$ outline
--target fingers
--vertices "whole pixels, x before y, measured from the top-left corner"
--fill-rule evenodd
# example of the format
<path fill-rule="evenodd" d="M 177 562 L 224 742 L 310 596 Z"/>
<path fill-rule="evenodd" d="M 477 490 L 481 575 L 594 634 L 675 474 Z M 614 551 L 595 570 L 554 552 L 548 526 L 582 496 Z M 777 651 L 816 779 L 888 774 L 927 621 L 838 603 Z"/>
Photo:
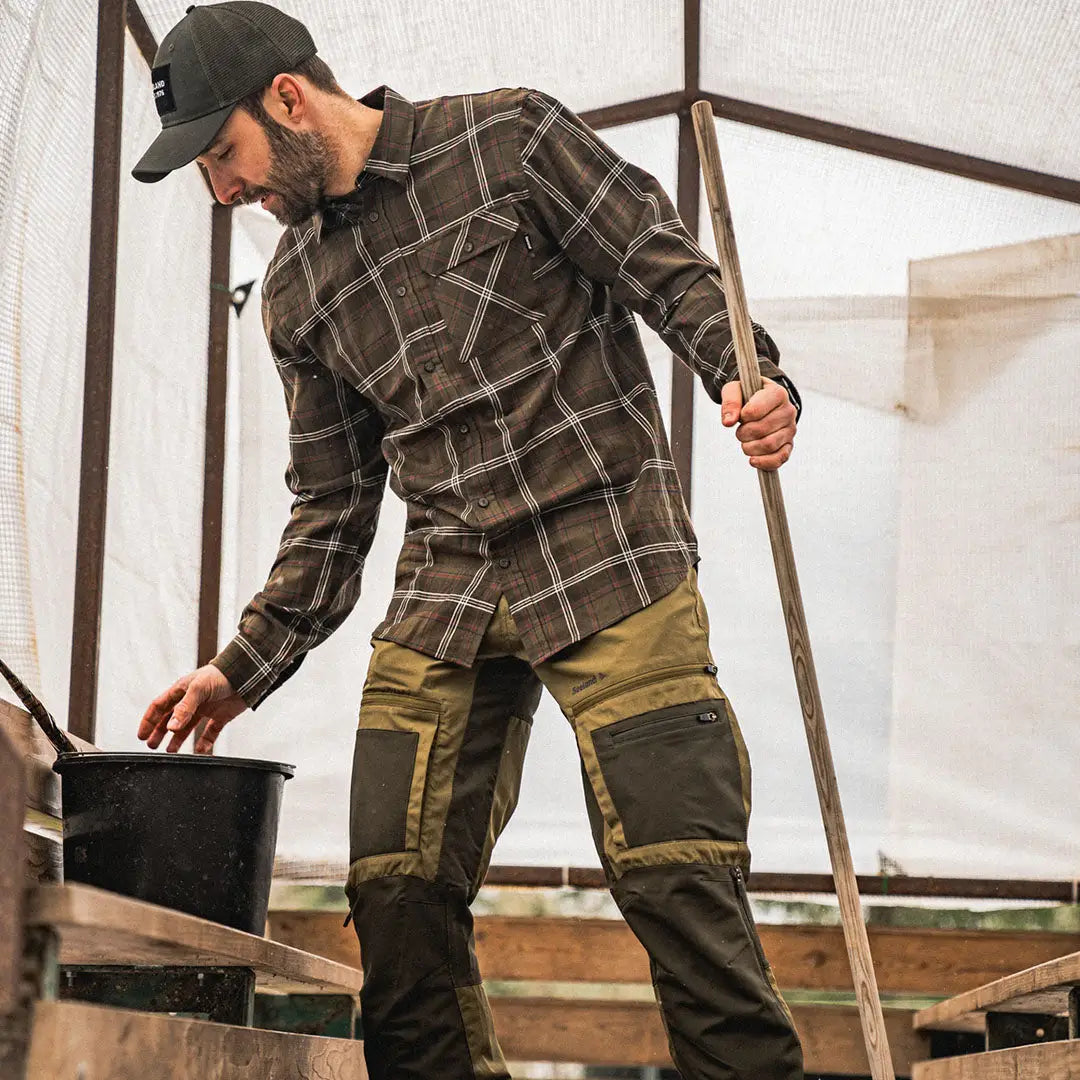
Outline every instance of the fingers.
<path fill-rule="evenodd" d="M 741 385 L 737 379 L 727 383 L 722 387 L 721 408 L 722 425 L 730 427 L 739 421 L 743 399 Z"/>
<path fill-rule="evenodd" d="M 191 676 L 184 676 L 151 702 L 140 722 L 136 736 L 141 740 L 146 741 L 151 749 L 157 749 L 166 734 L 166 726 L 175 705 L 184 697 Z"/>
<path fill-rule="evenodd" d="M 186 740 L 189 734 L 194 730 L 200 719 L 200 708 L 208 696 L 205 690 L 197 681 L 193 681 L 181 699 L 173 709 L 171 718 L 167 721 L 167 730 L 172 736 L 166 749 L 167 753 L 176 753 Z"/>
<path fill-rule="evenodd" d="M 209 720 L 203 729 L 194 746 L 194 753 L 199 754 L 212 754 L 215 742 L 228 721 L 224 720 Z"/>
<path fill-rule="evenodd" d="M 762 389 L 755 393 L 742 408 L 736 435 L 751 466 L 766 471 L 776 470 L 788 460 L 793 452 L 793 442 L 796 432 L 796 410 L 782 386 L 765 379 Z"/>

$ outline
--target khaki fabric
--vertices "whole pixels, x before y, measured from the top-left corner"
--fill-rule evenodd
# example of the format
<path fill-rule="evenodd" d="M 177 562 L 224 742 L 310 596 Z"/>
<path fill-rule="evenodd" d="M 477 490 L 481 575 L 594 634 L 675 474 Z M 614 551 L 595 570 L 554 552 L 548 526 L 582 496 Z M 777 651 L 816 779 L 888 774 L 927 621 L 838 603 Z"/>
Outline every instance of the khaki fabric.
<path fill-rule="evenodd" d="M 539 664 L 530 665 L 507 600 L 501 599 L 484 635 L 474 667 L 464 668 L 383 640 L 375 642 L 359 718 L 351 814 L 352 862 L 348 885 L 366 971 L 362 999 L 368 1067 L 373 1080 L 398 1076 L 507 1078 L 475 960 L 469 905 L 481 884 L 495 844 L 515 807 L 531 721 L 542 686 L 552 694 L 576 733 L 593 836 L 618 907 L 647 950 L 673 1058 L 687 1080 L 797 1080 L 802 1075 L 800 1046 L 753 927 L 743 881 L 749 866 L 750 763 L 735 714 L 721 689 L 709 647 L 707 617 L 693 571 L 663 598 Z"/>

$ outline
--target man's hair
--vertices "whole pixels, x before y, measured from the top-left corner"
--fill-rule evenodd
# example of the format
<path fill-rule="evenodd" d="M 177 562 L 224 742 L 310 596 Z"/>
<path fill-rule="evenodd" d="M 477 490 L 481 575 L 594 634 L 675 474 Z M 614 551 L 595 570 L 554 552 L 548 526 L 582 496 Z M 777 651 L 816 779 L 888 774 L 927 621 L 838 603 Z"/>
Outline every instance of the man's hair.
<path fill-rule="evenodd" d="M 318 55 L 314 55 L 286 73 L 303 77 L 316 89 L 333 95 L 348 96 L 338 83 L 330 67 Z M 263 98 L 267 87 L 263 87 L 240 100 L 237 105 L 245 110 L 264 126 L 272 121 L 263 103 Z"/>

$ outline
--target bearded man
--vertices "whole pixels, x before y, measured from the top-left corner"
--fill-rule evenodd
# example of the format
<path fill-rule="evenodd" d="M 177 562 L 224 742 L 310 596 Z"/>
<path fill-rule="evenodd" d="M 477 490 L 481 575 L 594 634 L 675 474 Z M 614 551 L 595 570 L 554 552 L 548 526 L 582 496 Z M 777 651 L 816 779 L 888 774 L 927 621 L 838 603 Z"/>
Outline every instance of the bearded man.
<path fill-rule="evenodd" d="M 718 683 L 696 576 L 697 549 L 633 313 L 637 312 L 700 377 L 755 468 L 776 469 L 791 455 L 799 402 L 768 336 L 756 327 L 765 387 L 743 405 L 718 268 L 691 239 L 656 179 L 621 158 L 557 100 L 532 89 L 501 90 L 413 103 L 384 86 L 357 101 L 341 89 L 302 24 L 266 4 L 239 1 L 192 8 L 160 44 L 152 79 L 163 130 L 133 172 L 148 183 L 197 159 L 221 203 L 260 203 L 287 226 L 263 281 L 264 325 L 289 408 L 292 509 L 269 580 L 244 611 L 237 634 L 208 665 L 181 678 L 147 708 L 138 736 L 175 752 L 204 720 L 194 751 L 209 754 L 224 725 L 279 687 L 354 608 L 387 479 L 409 510 L 390 608 L 375 633 L 353 752 L 348 893 L 365 969 L 361 1011 L 371 1078 L 507 1078 L 473 950 L 471 904 L 515 803 L 531 719 L 546 686 L 576 731 L 592 833 L 615 901 L 647 951 L 674 1061 L 687 1080 L 797 1080 L 802 1052 L 756 935 L 745 894 L 750 768 L 737 720 Z"/>

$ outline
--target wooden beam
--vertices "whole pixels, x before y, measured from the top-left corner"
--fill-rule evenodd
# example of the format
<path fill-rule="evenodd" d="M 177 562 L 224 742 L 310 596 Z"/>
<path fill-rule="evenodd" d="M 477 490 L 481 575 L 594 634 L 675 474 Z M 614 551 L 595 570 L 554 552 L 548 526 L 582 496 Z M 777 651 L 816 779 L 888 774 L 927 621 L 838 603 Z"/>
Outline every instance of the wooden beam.
<path fill-rule="evenodd" d="M 961 177 L 1076 203 L 1080 201 L 1080 180 L 1030 170 L 844 125 L 703 91 L 700 96 L 710 102 L 717 118 L 744 124 L 930 169 Z"/>
<path fill-rule="evenodd" d="M 1078 903 L 1077 883 L 1073 881 L 907 876 L 857 875 L 860 894 L 872 896 L 965 898 L 1003 900 L 1030 900 L 1070 903 Z M 548 888 L 566 887 L 606 889 L 607 884 L 601 869 L 588 867 L 492 866 L 485 880 L 485 885 Z M 836 891 L 831 874 L 774 873 L 754 871 L 748 882 L 749 892 L 756 894 L 832 894 Z"/>
<path fill-rule="evenodd" d="M 497 1036 L 507 1059 L 521 1061 L 545 1061 L 603 1065 L 646 1066 L 671 1066 L 667 1042 L 658 1010 L 652 1002 L 573 1000 L 505 997 L 491 1000 Z M 807 1075 L 826 1073 L 838 1075 L 866 1075 L 867 1059 L 855 1006 L 794 1006 L 791 1011 L 803 1045 Z M 912 1062 L 927 1056 L 927 1041 L 912 1030 L 909 1010 L 886 1010 L 886 1022 L 899 1074 L 909 1076 Z"/>
<path fill-rule="evenodd" d="M 24 851 L 21 839 L 25 806 L 25 785 L 22 755 L 11 740 L 0 729 L 0 1015 L 14 1010 L 18 1002 L 21 977 L 23 904 L 25 866 Z"/>
<path fill-rule="evenodd" d="M 212 210 L 207 386 L 206 392 L 201 564 L 196 667 L 205 664 L 217 654 L 222 552 L 222 523 L 225 454 L 228 336 L 231 307 L 230 269 L 232 206 L 215 203 Z"/>
<path fill-rule="evenodd" d="M 484 979 L 498 981 L 649 983 L 650 977 L 645 952 L 622 920 L 539 917 L 480 916 L 475 922 L 476 949 Z M 972 931 L 871 927 L 869 935 L 882 989 L 892 993 L 937 996 L 958 993 L 1080 947 L 1080 933 Z M 761 924 L 758 931 L 778 981 L 785 988 L 812 990 L 847 990 L 851 985 L 841 927 Z M 355 967 L 360 961 L 356 935 L 335 911 L 270 911 L 267 932 L 275 940 Z"/>
<path fill-rule="evenodd" d="M 695 136 L 688 105 L 699 96 L 701 12 L 699 0 L 684 0 L 683 8 L 684 28 L 684 66 L 685 96 L 678 113 L 677 208 L 685 226 L 695 239 L 699 237 L 700 209 L 700 168 Z M 673 459 L 688 510 L 692 508 L 692 466 L 695 376 L 681 361 L 673 356 L 671 394 L 670 436 Z"/>
<path fill-rule="evenodd" d="M 680 90 L 669 93 L 586 111 L 579 114 L 581 119 L 595 130 L 654 119 L 675 113 L 686 103 L 685 91 Z"/>
<path fill-rule="evenodd" d="M 138 1013 L 75 1002 L 41 1002 L 36 1006 L 26 1080 L 58 1080 L 63 1077 L 84 1080 L 173 1080 L 249 1080 L 256 1077 L 305 1079 L 367 1080 L 362 1041 L 264 1031 L 149 1013 Z"/>
<path fill-rule="evenodd" d="M 1070 1040 L 1021 1046 L 1012 1048 L 918 1063 L 914 1065 L 912 1080 L 1030 1080 L 1080 1080 L 1080 1040 Z"/>
<path fill-rule="evenodd" d="M 97 69 L 94 128 L 90 231 L 90 260 L 83 395 L 82 439 L 68 720 L 68 730 L 92 741 L 95 734 L 101 610 L 103 586 L 114 341 L 126 0 L 100 0 L 98 7 Z"/>
<path fill-rule="evenodd" d="M 1067 1011 L 1069 988 L 1080 984 L 1080 952 L 1074 952 L 1019 971 L 1014 971 L 922 1010 L 915 1016 L 915 1023 L 921 1029 L 982 1031 L 984 1026 L 984 1012 L 989 1011 L 1062 1014 Z"/>
<path fill-rule="evenodd" d="M 126 17 L 127 27 L 149 70 L 153 68 L 158 44 L 136 0 L 127 0 L 127 13 Z"/>
<path fill-rule="evenodd" d="M 284 991 L 358 992 L 362 982 L 359 970 L 272 941 L 192 916 L 85 885 L 40 885 L 31 892 L 26 918 L 27 925 L 53 927 L 60 936 L 60 963 L 67 965 L 179 966 L 244 967 L 254 969 L 259 986 Z"/>

